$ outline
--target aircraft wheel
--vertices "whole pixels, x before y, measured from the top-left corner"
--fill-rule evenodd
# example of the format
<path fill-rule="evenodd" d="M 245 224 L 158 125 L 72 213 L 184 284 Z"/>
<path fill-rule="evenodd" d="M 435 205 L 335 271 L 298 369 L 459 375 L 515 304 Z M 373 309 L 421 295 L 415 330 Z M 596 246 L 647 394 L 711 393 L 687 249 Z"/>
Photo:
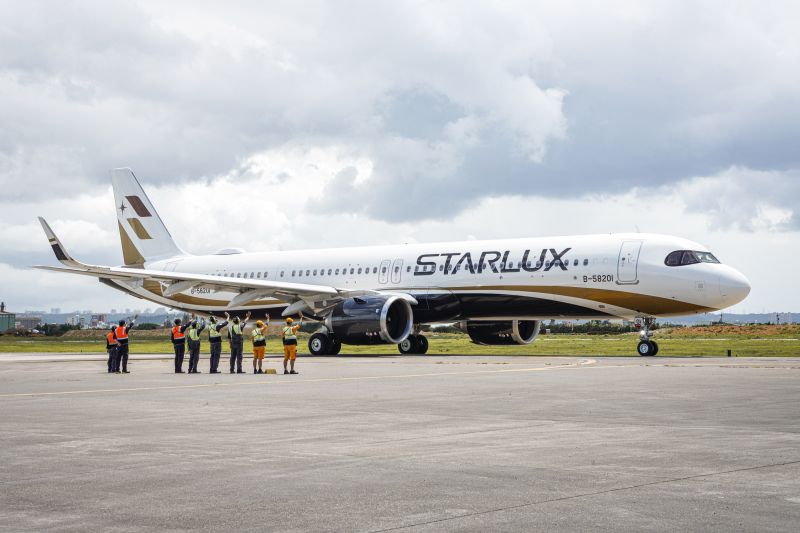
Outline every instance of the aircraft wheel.
<path fill-rule="evenodd" d="M 339 354 L 341 349 L 342 345 L 340 341 L 336 339 L 333 339 L 330 344 L 329 351 L 328 350 L 329 355 L 335 355 Z"/>
<path fill-rule="evenodd" d="M 429 345 L 428 339 L 423 335 L 418 335 L 417 338 L 418 347 L 417 354 L 423 354 L 427 353 Z"/>
<path fill-rule="evenodd" d="M 418 343 L 415 335 L 409 335 L 408 337 L 398 344 L 398 349 L 401 354 L 412 354 L 417 352 L 418 348 Z"/>
<path fill-rule="evenodd" d="M 650 341 L 653 347 L 652 354 L 654 356 L 658 354 L 659 348 L 658 344 L 654 341 Z"/>
<path fill-rule="evenodd" d="M 328 336 L 322 333 L 316 333 L 311 336 L 308 342 L 308 346 L 309 350 L 312 355 L 323 355 L 327 354 L 330 346 L 330 340 Z"/>
<path fill-rule="evenodd" d="M 654 355 L 654 348 L 651 342 L 643 340 L 638 343 L 637 347 L 637 351 L 640 356 L 650 356 Z"/>

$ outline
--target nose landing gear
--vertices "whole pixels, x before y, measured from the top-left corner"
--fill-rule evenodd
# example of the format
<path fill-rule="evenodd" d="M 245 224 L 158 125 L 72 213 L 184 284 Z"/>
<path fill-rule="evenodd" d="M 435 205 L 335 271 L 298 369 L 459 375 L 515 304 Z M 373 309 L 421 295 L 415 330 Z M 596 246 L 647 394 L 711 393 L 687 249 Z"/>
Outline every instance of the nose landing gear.
<path fill-rule="evenodd" d="M 657 343 L 651 339 L 652 333 L 650 332 L 650 328 L 655 322 L 655 318 L 650 317 L 646 317 L 641 320 L 640 340 L 637 346 L 637 351 L 640 356 L 655 356 L 658 352 L 659 348 Z M 637 326 L 640 322 L 637 319 Z"/>

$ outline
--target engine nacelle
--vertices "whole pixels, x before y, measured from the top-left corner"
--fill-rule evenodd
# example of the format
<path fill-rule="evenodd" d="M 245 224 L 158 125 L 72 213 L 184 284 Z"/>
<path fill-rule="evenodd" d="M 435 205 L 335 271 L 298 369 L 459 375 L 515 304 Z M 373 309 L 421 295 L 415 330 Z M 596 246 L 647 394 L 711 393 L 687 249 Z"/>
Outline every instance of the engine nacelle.
<path fill-rule="evenodd" d="M 534 341 L 538 334 L 542 323 L 538 320 L 512 320 L 508 321 L 467 321 L 460 324 L 461 329 L 466 332 L 474 343 L 485 345 L 527 345 Z"/>
<path fill-rule="evenodd" d="M 325 321 L 325 325 L 339 341 L 345 344 L 361 345 L 376 344 L 397 344 L 406 339 L 413 329 L 413 313 L 409 302 L 398 296 L 366 296 L 364 297 L 352 298 L 339 302 Z"/>

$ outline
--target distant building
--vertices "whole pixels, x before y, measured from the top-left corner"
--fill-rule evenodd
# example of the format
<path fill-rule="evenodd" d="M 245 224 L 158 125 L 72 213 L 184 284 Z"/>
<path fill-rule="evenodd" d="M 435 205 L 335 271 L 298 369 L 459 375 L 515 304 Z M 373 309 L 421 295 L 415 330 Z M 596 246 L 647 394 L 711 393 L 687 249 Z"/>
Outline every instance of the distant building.
<path fill-rule="evenodd" d="M 59 308 L 51 308 L 50 313 L 53 314 L 59 314 L 61 313 L 61 309 Z"/>
<path fill-rule="evenodd" d="M 38 325 L 42 324 L 42 315 L 26 314 L 16 316 L 16 325 L 17 329 L 30 330 L 35 329 Z"/>
<path fill-rule="evenodd" d="M 90 328 L 96 328 L 100 326 L 104 326 L 107 321 L 107 314 L 92 314 L 89 325 Z"/>
<path fill-rule="evenodd" d="M 5 306 L 4 302 L 0 302 L 0 333 L 4 333 L 15 329 L 16 321 L 16 315 L 5 311 Z"/>

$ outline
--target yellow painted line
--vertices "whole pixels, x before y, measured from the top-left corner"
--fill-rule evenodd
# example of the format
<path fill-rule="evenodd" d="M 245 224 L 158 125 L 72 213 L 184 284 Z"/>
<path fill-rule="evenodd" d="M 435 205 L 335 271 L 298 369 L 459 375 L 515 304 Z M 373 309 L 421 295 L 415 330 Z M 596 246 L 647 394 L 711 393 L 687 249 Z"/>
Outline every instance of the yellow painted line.
<path fill-rule="evenodd" d="M 377 376 L 359 376 L 328 378 L 317 378 L 300 380 L 290 379 L 279 381 L 253 381 L 233 383 L 213 383 L 186 385 L 172 385 L 145 387 L 136 387 L 116 389 L 92 389 L 71 391 L 37 392 L 0 394 L 0 398 L 52 396 L 120 392 L 133 392 L 163 390 L 196 389 L 201 388 L 226 387 L 254 385 L 273 385 L 311 383 L 355 381 L 389 379 L 401 379 L 455 375 L 502 374 L 502 373 L 531 372 L 566 369 L 575 369 L 594 364 L 596 361 L 592 359 L 586 359 L 570 364 L 517 369 L 482 370 L 461 372 L 442 372 Z"/>

